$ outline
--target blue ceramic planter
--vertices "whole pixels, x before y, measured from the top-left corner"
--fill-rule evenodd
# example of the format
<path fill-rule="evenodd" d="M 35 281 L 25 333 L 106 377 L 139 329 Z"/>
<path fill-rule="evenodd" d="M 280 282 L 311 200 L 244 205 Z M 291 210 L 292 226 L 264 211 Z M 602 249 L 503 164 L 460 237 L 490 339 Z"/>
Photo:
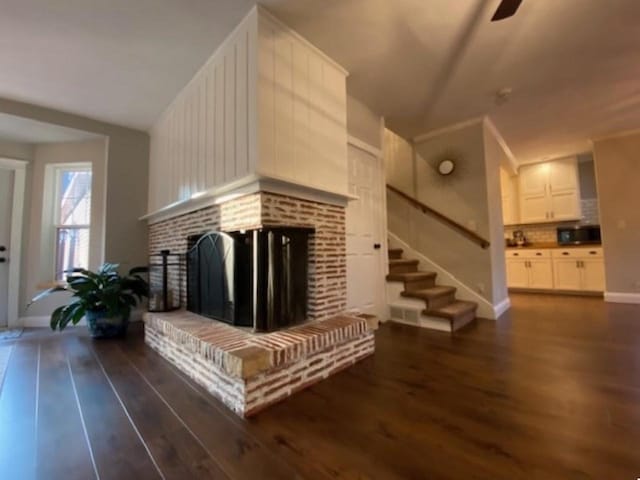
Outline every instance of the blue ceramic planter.
<path fill-rule="evenodd" d="M 125 335 L 128 327 L 128 319 L 126 319 L 121 316 L 111 318 L 107 317 L 107 312 L 103 311 L 87 311 L 85 316 L 90 334 L 94 338 L 106 338 L 121 337 Z"/>

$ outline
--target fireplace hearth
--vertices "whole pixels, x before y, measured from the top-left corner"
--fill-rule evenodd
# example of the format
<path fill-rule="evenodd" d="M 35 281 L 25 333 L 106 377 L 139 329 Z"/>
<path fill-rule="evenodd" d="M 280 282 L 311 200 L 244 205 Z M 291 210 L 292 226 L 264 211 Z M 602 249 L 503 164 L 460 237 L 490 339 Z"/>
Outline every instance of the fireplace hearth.
<path fill-rule="evenodd" d="M 308 267 L 309 237 L 314 229 L 277 226 L 229 233 L 217 232 L 190 236 L 188 240 L 187 265 L 187 309 L 191 312 L 235 326 L 251 327 L 256 331 L 264 332 L 276 330 L 304 322 L 307 318 Z"/>

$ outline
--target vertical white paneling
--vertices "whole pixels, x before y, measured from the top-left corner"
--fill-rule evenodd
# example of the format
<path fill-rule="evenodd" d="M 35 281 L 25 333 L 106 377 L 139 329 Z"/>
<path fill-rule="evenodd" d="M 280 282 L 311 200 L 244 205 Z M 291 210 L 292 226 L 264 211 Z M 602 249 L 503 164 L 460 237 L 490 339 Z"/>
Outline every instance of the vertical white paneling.
<path fill-rule="evenodd" d="M 235 100 L 236 84 L 235 80 L 236 58 L 236 49 L 235 48 L 225 55 L 224 64 L 224 181 L 226 182 L 235 179 Z"/>
<path fill-rule="evenodd" d="M 259 147 L 258 170 L 263 174 L 285 179 L 315 188 L 337 192 L 347 192 L 346 76 L 346 72 L 299 36 L 268 15 L 259 18 L 259 71 L 258 84 L 259 106 Z"/>
<path fill-rule="evenodd" d="M 224 116 L 225 102 L 224 87 L 225 81 L 224 68 L 225 64 L 223 58 L 222 62 L 215 64 L 215 111 L 214 134 L 215 138 L 214 142 L 215 146 L 214 162 L 215 170 L 215 184 L 221 184 L 224 182 L 225 160 L 225 120 Z"/>
<path fill-rule="evenodd" d="M 258 155 L 256 169 L 259 172 L 268 174 L 276 171 L 274 159 L 275 149 L 275 129 L 274 114 L 275 110 L 274 99 L 274 29 L 271 24 L 260 18 L 258 37 L 258 80 L 257 84 L 258 106 Z"/>
<path fill-rule="evenodd" d="M 248 135 L 249 131 L 248 122 L 248 68 L 247 64 L 248 58 L 248 33 L 240 37 L 236 46 L 235 73 L 235 139 L 235 177 L 239 178 L 249 173 L 248 162 Z"/>
<path fill-rule="evenodd" d="M 293 112 L 294 108 L 293 71 L 293 48 L 291 39 L 279 31 L 275 38 L 274 87 L 275 109 L 275 172 L 287 172 L 295 178 L 294 131 Z"/>
<path fill-rule="evenodd" d="M 253 10 L 234 31 L 181 92 L 150 131 L 151 141 L 149 185 L 149 208 L 160 209 L 176 201 L 188 199 L 195 193 L 209 189 L 251 173 L 255 169 L 248 166 L 257 164 L 257 94 L 255 90 L 257 85 L 257 11 Z"/>
<path fill-rule="evenodd" d="M 248 117 L 247 122 L 248 134 L 247 138 L 248 144 L 248 172 L 256 172 L 258 161 L 258 78 L 259 73 L 258 64 L 258 36 L 257 19 L 256 21 L 256 28 L 248 30 L 247 41 L 247 99 Z"/>
<path fill-rule="evenodd" d="M 211 65 L 207 70 L 206 79 L 205 77 L 207 94 L 206 105 L 206 163 L 205 167 L 206 171 L 206 180 L 205 185 L 207 189 L 212 188 L 215 184 L 215 153 L 214 149 L 215 133 L 215 69 Z"/>
<path fill-rule="evenodd" d="M 305 167 L 305 159 L 310 158 L 310 134 L 309 121 L 310 113 L 309 94 L 310 90 L 309 67 L 309 56 L 304 46 L 298 43 L 293 43 L 293 94 L 294 98 L 293 113 L 293 121 L 295 126 L 293 134 L 293 153 L 295 164 L 295 172 L 296 180 L 302 184 L 308 184 L 311 180 L 311 170 Z"/>
<path fill-rule="evenodd" d="M 233 32 L 171 104 L 151 130 L 149 209 L 160 209 L 174 202 L 188 199 L 194 194 L 254 173 L 286 179 L 307 186 L 337 192 L 347 192 L 346 73 L 309 43 L 260 10 L 254 9 Z"/>
<path fill-rule="evenodd" d="M 198 159 L 198 167 L 197 190 L 199 192 L 206 190 L 206 115 L 207 103 L 206 94 L 207 80 L 205 75 L 204 81 L 199 84 L 199 93 L 198 104 L 199 108 L 198 125 L 198 150 L 199 154 Z"/>

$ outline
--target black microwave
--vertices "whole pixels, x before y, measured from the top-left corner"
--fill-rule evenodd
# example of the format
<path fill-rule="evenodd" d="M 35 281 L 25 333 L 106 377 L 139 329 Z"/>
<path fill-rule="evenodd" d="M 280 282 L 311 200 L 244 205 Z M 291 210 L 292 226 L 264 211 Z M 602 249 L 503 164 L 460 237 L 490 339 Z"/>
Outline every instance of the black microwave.
<path fill-rule="evenodd" d="M 599 225 L 578 225 L 580 226 L 564 227 L 557 227 L 557 243 L 561 245 L 601 244 L 601 233 Z"/>

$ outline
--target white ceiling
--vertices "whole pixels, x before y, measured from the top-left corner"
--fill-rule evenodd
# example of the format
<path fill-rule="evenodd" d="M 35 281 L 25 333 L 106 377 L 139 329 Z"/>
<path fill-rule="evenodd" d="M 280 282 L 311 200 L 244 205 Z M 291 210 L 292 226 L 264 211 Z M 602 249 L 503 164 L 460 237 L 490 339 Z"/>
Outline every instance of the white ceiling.
<path fill-rule="evenodd" d="M 520 162 L 548 156 L 560 156 L 590 149 L 588 138 L 640 126 L 640 0 L 525 0 L 515 17 L 498 23 L 488 22 L 499 0 L 263 0 L 268 8 L 349 70 L 349 92 L 388 118 L 386 123 L 405 137 L 488 113 Z M 249 0 L 4 0 L 0 20 L 0 96 L 39 104 L 135 128 L 147 129 L 253 4 Z M 505 86 L 514 89 L 510 101 L 499 107 L 494 103 L 494 93 Z"/>
<path fill-rule="evenodd" d="M 65 127 L 49 124 L 11 115 L 0 113 L 0 141 L 5 141 L 32 144 L 49 143 L 70 142 L 81 141 L 99 138 L 102 136 L 96 134 Z"/>

